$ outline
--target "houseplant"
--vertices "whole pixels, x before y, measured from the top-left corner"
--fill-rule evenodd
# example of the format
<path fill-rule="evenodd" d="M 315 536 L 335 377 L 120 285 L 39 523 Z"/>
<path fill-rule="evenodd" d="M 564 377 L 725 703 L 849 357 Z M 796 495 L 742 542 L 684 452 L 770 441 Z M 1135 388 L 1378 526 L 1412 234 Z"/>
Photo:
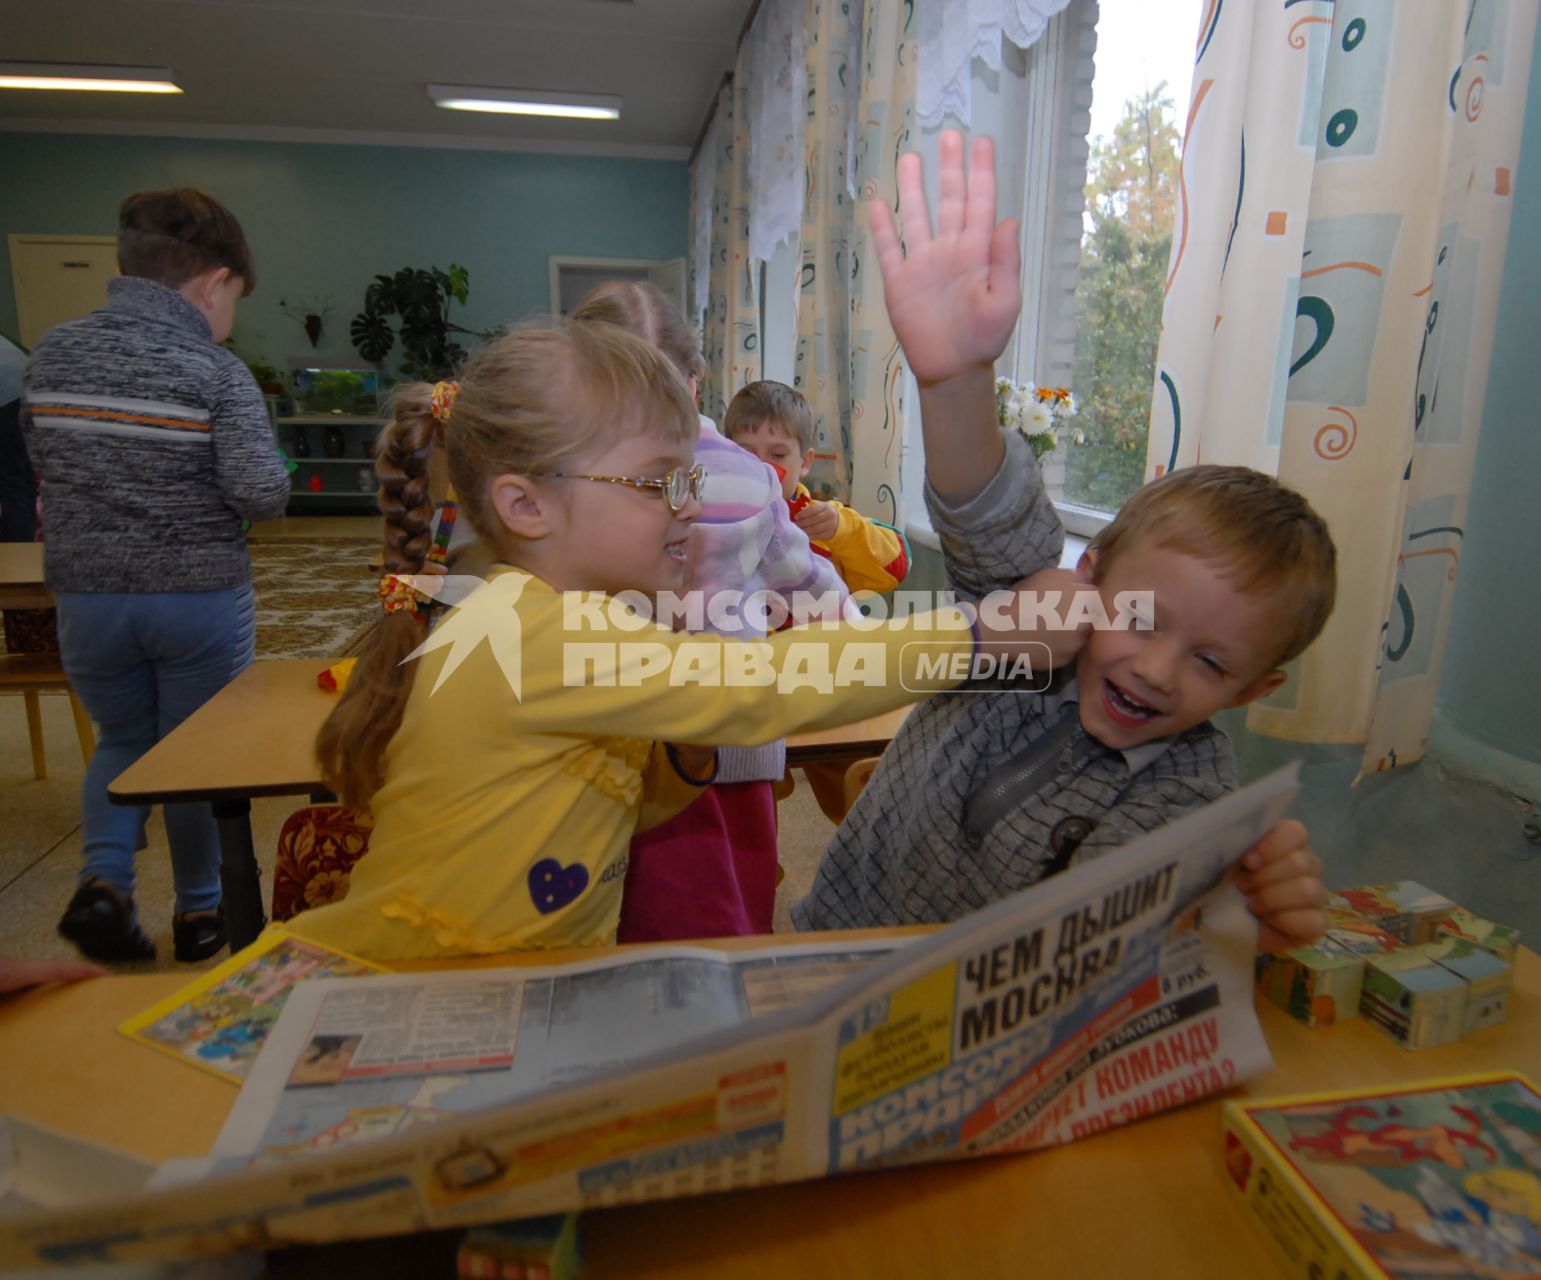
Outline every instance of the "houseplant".
<path fill-rule="evenodd" d="M 380 364 L 389 356 L 399 338 L 402 349 L 401 370 L 410 377 L 441 378 L 451 376 L 455 366 L 466 354 L 465 349 L 451 339 L 452 332 L 483 336 L 448 319 L 451 302 L 465 303 L 468 293 L 468 270 L 451 262 L 448 272 L 436 268 L 402 268 L 393 275 L 377 275 L 366 291 L 364 308 L 352 321 L 349 334 L 356 349 L 363 358 Z"/>

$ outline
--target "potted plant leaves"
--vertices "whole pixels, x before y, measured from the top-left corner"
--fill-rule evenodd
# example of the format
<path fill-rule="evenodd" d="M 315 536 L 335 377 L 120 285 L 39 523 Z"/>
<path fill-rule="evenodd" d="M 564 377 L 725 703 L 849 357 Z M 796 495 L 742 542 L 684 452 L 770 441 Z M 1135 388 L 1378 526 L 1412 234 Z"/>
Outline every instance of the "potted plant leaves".
<path fill-rule="evenodd" d="M 402 268 L 393 275 L 377 275 L 366 291 L 364 309 L 351 321 L 350 338 L 362 358 L 379 364 L 389 356 L 399 338 L 403 353 L 401 369 L 408 376 L 430 379 L 450 377 L 467 352 L 450 335 L 460 333 L 484 336 L 449 320 L 451 303 L 465 304 L 468 293 L 468 270 L 451 262 L 448 272 L 437 268 Z"/>

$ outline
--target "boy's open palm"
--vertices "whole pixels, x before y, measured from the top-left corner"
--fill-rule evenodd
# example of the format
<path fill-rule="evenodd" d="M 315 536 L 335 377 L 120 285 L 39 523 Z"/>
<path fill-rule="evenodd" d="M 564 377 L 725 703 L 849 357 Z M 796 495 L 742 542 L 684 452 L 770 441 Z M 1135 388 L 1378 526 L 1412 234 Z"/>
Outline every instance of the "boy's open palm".
<path fill-rule="evenodd" d="M 872 239 L 884 285 L 888 313 L 911 370 L 922 385 L 940 382 L 990 366 L 1003 350 L 1020 312 L 1018 225 L 1015 219 L 997 225 L 993 145 L 987 136 L 973 139 L 969 168 L 965 175 L 962 134 L 947 130 L 938 141 L 938 204 L 934 229 L 928 215 L 920 157 L 907 153 L 898 162 L 899 203 L 906 236 L 902 249 L 888 205 L 877 200 L 870 204 Z"/>

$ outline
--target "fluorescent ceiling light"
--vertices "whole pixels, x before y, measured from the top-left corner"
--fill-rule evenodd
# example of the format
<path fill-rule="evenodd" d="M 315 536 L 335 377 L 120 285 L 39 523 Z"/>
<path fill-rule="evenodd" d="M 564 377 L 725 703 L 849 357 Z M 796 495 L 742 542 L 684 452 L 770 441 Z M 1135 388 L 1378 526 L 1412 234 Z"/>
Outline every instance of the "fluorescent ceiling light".
<path fill-rule="evenodd" d="M 182 90 L 174 81 L 169 68 L 42 62 L 0 62 L 0 88 L 171 94 L 182 94 Z"/>
<path fill-rule="evenodd" d="M 614 120 L 619 118 L 622 99 L 618 96 L 433 84 L 428 85 L 429 95 L 438 106 L 449 109 L 507 114 L 581 119 Z"/>

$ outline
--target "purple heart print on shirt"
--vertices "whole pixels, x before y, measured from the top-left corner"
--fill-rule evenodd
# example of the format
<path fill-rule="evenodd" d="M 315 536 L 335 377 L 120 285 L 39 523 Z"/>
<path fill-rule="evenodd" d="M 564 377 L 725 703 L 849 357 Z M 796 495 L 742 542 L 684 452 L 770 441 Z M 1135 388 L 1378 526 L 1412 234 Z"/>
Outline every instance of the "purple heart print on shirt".
<path fill-rule="evenodd" d="M 528 874 L 528 886 L 535 908 L 542 914 L 551 913 L 573 902 L 589 884 L 589 873 L 580 862 L 564 868 L 556 859 L 546 858 L 534 863 Z"/>

